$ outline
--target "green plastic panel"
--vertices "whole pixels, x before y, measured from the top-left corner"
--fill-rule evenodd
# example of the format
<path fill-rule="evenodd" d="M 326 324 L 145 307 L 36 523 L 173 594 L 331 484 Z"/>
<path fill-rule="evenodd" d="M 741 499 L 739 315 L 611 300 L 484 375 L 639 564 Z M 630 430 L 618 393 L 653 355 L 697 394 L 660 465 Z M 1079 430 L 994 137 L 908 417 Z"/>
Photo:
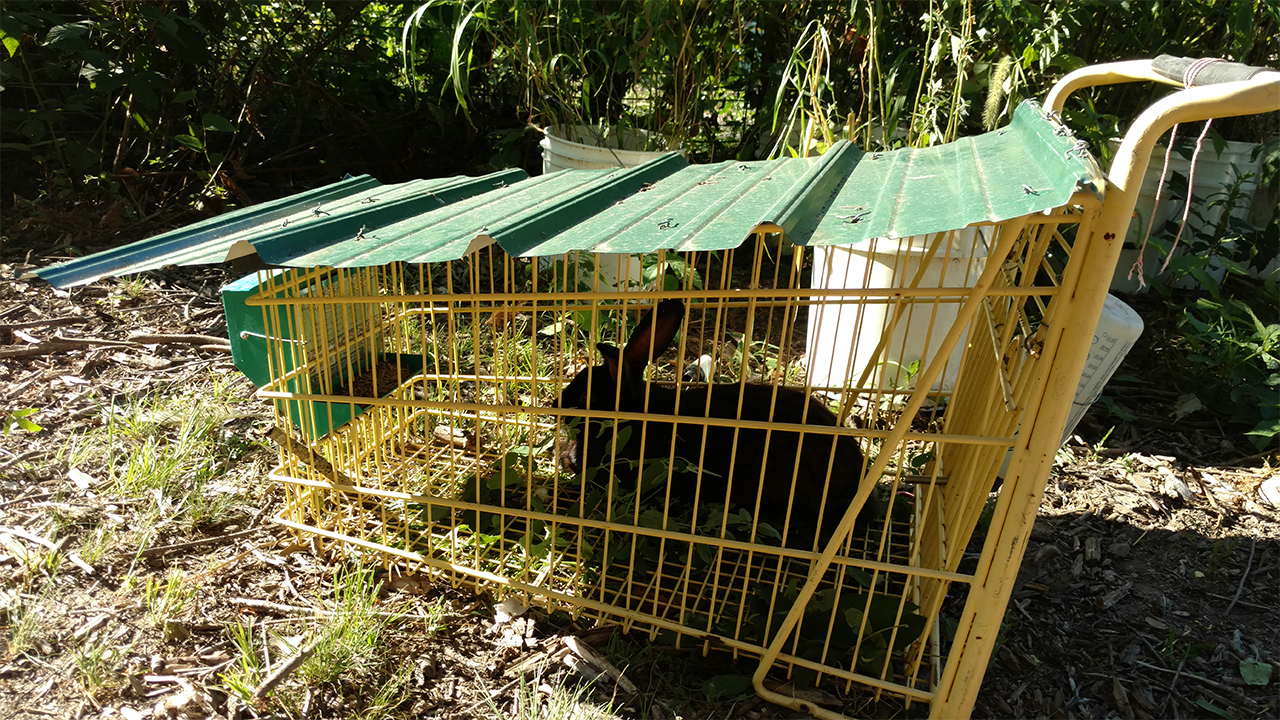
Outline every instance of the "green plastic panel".
<path fill-rule="evenodd" d="M 133 272 L 172 263 L 218 262 L 239 251 L 257 254 L 269 264 L 299 267 L 351 267 L 453 260 L 492 242 L 516 256 L 550 256 L 572 251 L 644 253 L 660 250 L 720 250 L 738 247 L 752 232 L 782 230 L 799 245 L 850 245 L 878 237 L 905 237 L 961 228 L 977 222 L 997 222 L 1062 206 L 1078 188 L 1104 188 L 1097 164 L 1062 125 L 1049 119 L 1035 103 L 1022 103 L 1009 127 L 935 147 L 866 154 L 844 140 L 819 157 L 690 166 L 680 155 L 668 154 L 631 169 L 567 170 L 532 178 L 515 169 L 476 178 L 459 177 L 381 186 L 365 178 L 302 194 L 274 205 L 248 209 L 126 247 L 42 270 L 38 274 L 56 284 L 72 284 L 110 273 Z"/>

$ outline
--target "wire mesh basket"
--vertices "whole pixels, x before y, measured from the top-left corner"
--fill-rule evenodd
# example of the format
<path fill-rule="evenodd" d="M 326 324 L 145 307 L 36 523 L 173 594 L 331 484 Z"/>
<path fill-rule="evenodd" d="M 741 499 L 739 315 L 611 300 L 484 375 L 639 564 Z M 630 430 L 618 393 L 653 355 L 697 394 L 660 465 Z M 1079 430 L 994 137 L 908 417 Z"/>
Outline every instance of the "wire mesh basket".
<path fill-rule="evenodd" d="M 660 171 L 667 159 L 611 175 L 572 171 L 521 182 L 436 211 L 415 228 L 471 227 L 391 262 L 366 250 L 377 237 L 362 227 L 344 261 L 263 272 L 248 305 L 258 309 L 270 379 L 260 393 L 275 404 L 282 461 L 270 476 L 286 489 L 283 525 L 461 585 L 522 594 L 532 602 L 692 646 L 759 658 L 756 687 L 763 697 L 826 717 L 832 713 L 764 688 L 769 671 L 929 706 L 934 716 L 966 715 L 986 666 L 1133 206 L 1134 189 L 1155 138 L 1173 120 L 1280 107 L 1276 83 L 1253 80 L 1183 91 L 1136 125 L 1108 182 L 1055 116 L 1067 92 L 1089 84 L 1164 77 L 1145 62 L 1087 69 L 1064 80 L 1043 109 L 1027 105 L 1012 131 L 930 150 L 868 155 L 842 147 L 817 162 L 743 163 Z M 775 210 L 744 233 L 722 228 L 783 180 L 804 192 L 768 196 Z M 950 195 L 911 184 L 937 176 Z"/>

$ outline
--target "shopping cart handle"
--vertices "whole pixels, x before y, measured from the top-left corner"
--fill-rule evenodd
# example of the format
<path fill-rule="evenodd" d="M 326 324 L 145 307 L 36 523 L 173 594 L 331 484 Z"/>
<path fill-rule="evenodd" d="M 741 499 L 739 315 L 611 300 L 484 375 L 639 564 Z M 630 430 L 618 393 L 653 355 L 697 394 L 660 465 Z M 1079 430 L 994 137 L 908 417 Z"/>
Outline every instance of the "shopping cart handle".
<path fill-rule="evenodd" d="M 1191 86 L 1201 86 L 1221 83 L 1250 80 L 1259 73 L 1271 70 L 1270 68 L 1253 66 L 1211 58 L 1199 59 L 1173 56 L 1161 54 L 1152 61 L 1152 68 L 1155 73 L 1181 84 L 1186 82 L 1188 71 L 1192 71 Z"/>

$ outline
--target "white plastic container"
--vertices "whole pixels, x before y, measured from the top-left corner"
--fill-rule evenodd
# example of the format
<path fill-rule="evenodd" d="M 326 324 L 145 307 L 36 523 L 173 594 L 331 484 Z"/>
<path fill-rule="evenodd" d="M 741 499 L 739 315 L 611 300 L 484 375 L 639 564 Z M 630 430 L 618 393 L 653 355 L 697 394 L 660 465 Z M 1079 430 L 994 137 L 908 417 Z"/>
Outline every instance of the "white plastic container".
<path fill-rule="evenodd" d="M 611 127 L 603 145 L 595 140 L 601 134 L 598 127 L 586 125 L 574 125 L 550 128 L 541 142 L 544 174 L 567 169 L 604 169 L 614 167 L 634 167 L 666 154 L 667 150 L 655 151 L 641 150 L 649 145 L 650 136 L 647 131 L 625 128 L 619 130 Z M 600 277 L 601 290 L 626 290 L 641 283 L 642 269 L 640 255 L 606 254 L 596 255 L 596 269 Z M 619 282 L 625 275 L 626 283 Z"/>
<path fill-rule="evenodd" d="M 677 148 L 652 151 L 644 149 L 650 146 L 650 134 L 646 131 L 627 128 L 610 128 L 602 144 L 598 139 L 602 134 L 598 127 L 586 125 L 574 125 L 550 128 L 541 142 L 544 174 L 565 169 L 602 169 L 612 167 L 635 167 Z M 659 138 L 658 145 L 666 146 L 665 138 Z"/>
<path fill-rule="evenodd" d="M 1208 203 L 1225 199 L 1224 193 L 1241 177 L 1240 192 L 1245 200 L 1234 207 L 1231 215 L 1242 220 L 1248 218 L 1252 201 L 1257 193 L 1261 158 L 1250 159 L 1258 146 L 1254 143 L 1227 141 L 1219 154 L 1212 141 L 1206 137 L 1197 158 L 1192 192 L 1207 204 L 1198 209 L 1202 219 L 1197 219 L 1192 212 L 1182 239 L 1183 243 L 1203 224 L 1213 228 L 1220 219 L 1224 208 L 1220 206 L 1208 207 Z M 1153 149 L 1135 204 L 1135 218 L 1130 227 L 1110 288 L 1114 292 L 1145 292 L 1145 286 L 1140 289 L 1136 274 L 1131 280 L 1128 276 L 1151 218 L 1155 219 L 1152 235 L 1158 234 L 1168 221 L 1180 222 L 1185 205 L 1181 200 L 1174 201 L 1166 177 L 1166 185 L 1161 194 L 1159 206 L 1155 204 L 1156 193 L 1164 167 L 1166 147 L 1158 146 Z M 1190 161 L 1176 149 L 1170 154 L 1168 172 L 1189 176 Z M 1144 259 L 1144 272 L 1148 275 L 1156 274 L 1165 258 L 1149 244 Z M 1177 287 L 1195 287 L 1195 281 L 1184 280 Z M 1264 214 L 1254 219 L 1265 223 L 1271 216 Z M 1210 272 L 1220 278 L 1222 270 L 1210 268 Z M 1113 151 L 1119 147 L 1119 141 L 1113 140 L 1111 144 Z"/>
<path fill-rule="evenodd" d="M 1063 443 L 1069 438 L 1087 410 L 1101 395 L 1104 387 L 1143 331 L 1144 324 L 1141 318 L 1132 308 L 1115 296 L 1109 294 L 1105 299 L 1098 325 L 1095 331 L 1089 356 L 1076 391 L 1071 412 L 1063 434 Z"/>
<path fill-rule="evenodd" d="M 912 387 L 914 363 L 917 371 L 932 357 L 956 318 L 961 300 L 960 293 L 954 298 L 943 299 L 936 303 L 906 303 L 899 314 L 892 299 L 848 298 L 837 306 L 834 296 L 815 297 L 815 302 L 827 301 L 812 307 L 807 329 L 807 365 L 812 385 L 829 387 L 848 378 L 860 379 L 869 366 L 868 386 L 892 390 Z M 862 245 L 815 248 L 811 287 L 825 289 L 865 288 L 880 289 L 908 287 L 912 283 L 936 235 L 894 239 L 878 238 Z M 917 288 L 970 287 L 982 272 L 986 258 L 985 238 L 975 226 L 954 232 L 950 242 L 944 237 L 938 250 L 925 267 Z M 954 387 L 965 343 L 963 337 L 953 352 L 936 388 L 947 392 Z M 892 326 L 886 348 L 878 352 L 882 336 Z"/>
<path fill-rule="evenodd" d="M 1144 323 L 1140 317 L 1132 308 L 1115 296 L 1109 294 L 1105 299 L 1098 325 L 1093 336 L 1090 352 L 1074 395 L 1072 407 L 1061 439 L 1062 444 L 1068 440 L 1090 406 L 1098 400 L 1106 384 L 1114 374 L 1143 331 Z M 1012 454 L 1011 450 L 1006 456 L 997 476 L 1003 478 L 1008 469 Z"/>

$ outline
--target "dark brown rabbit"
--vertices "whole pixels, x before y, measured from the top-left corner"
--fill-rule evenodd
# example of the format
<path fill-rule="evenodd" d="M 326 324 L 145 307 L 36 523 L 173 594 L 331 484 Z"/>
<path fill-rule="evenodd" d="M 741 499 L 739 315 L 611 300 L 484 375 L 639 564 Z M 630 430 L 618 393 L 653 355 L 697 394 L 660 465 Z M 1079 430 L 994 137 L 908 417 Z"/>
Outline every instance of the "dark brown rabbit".
<path fill-rule="evenodd" d="M 644 461 L 680 458 L 690 464 L 674 463 L 670 495 L 680 501 L 723 502 L 732 477 L 731 502 L 773 521 L 783 521 L 790 501 L 792 524 L 811 525 L 821 516 L 825 536 L 835 527 L 855 495 L 863 467 L 863 456 L 857 441 L 852 437 L 815 433 L 786 429 L 733 428 L 721 425 L 686 422 L 626 421 L 618 423 L 619 436 L 628 435 L 626 445 L 613 451 L 612 436 L 599 420 L 580 424 L 577 437 L 567 443 L 561 459 L 575 472 L 601 465 L 612 453 L 614 475 L 634 478 L 635 465 Z M 604 363 L 582 371 L 563 389 L 558 407 L 725 420 L 737 418 L 780 425 L 838 426 L 838 418 L 820 402 L 800 390 L 757 384 L 719 384 L 682 390 L 678 396 L 674 389 L 643 381 L 644 368 L 669 347 L 683 321 L 685 309 L 681 300 L 666 300 L 644 316 L 622 349 L 607 343 L 597 345 Z M 873 493 L 859 519 L 867 521 L 879 510 Z M 830 484 L 826 482 L 828 467 L 832 468 Z"/>

